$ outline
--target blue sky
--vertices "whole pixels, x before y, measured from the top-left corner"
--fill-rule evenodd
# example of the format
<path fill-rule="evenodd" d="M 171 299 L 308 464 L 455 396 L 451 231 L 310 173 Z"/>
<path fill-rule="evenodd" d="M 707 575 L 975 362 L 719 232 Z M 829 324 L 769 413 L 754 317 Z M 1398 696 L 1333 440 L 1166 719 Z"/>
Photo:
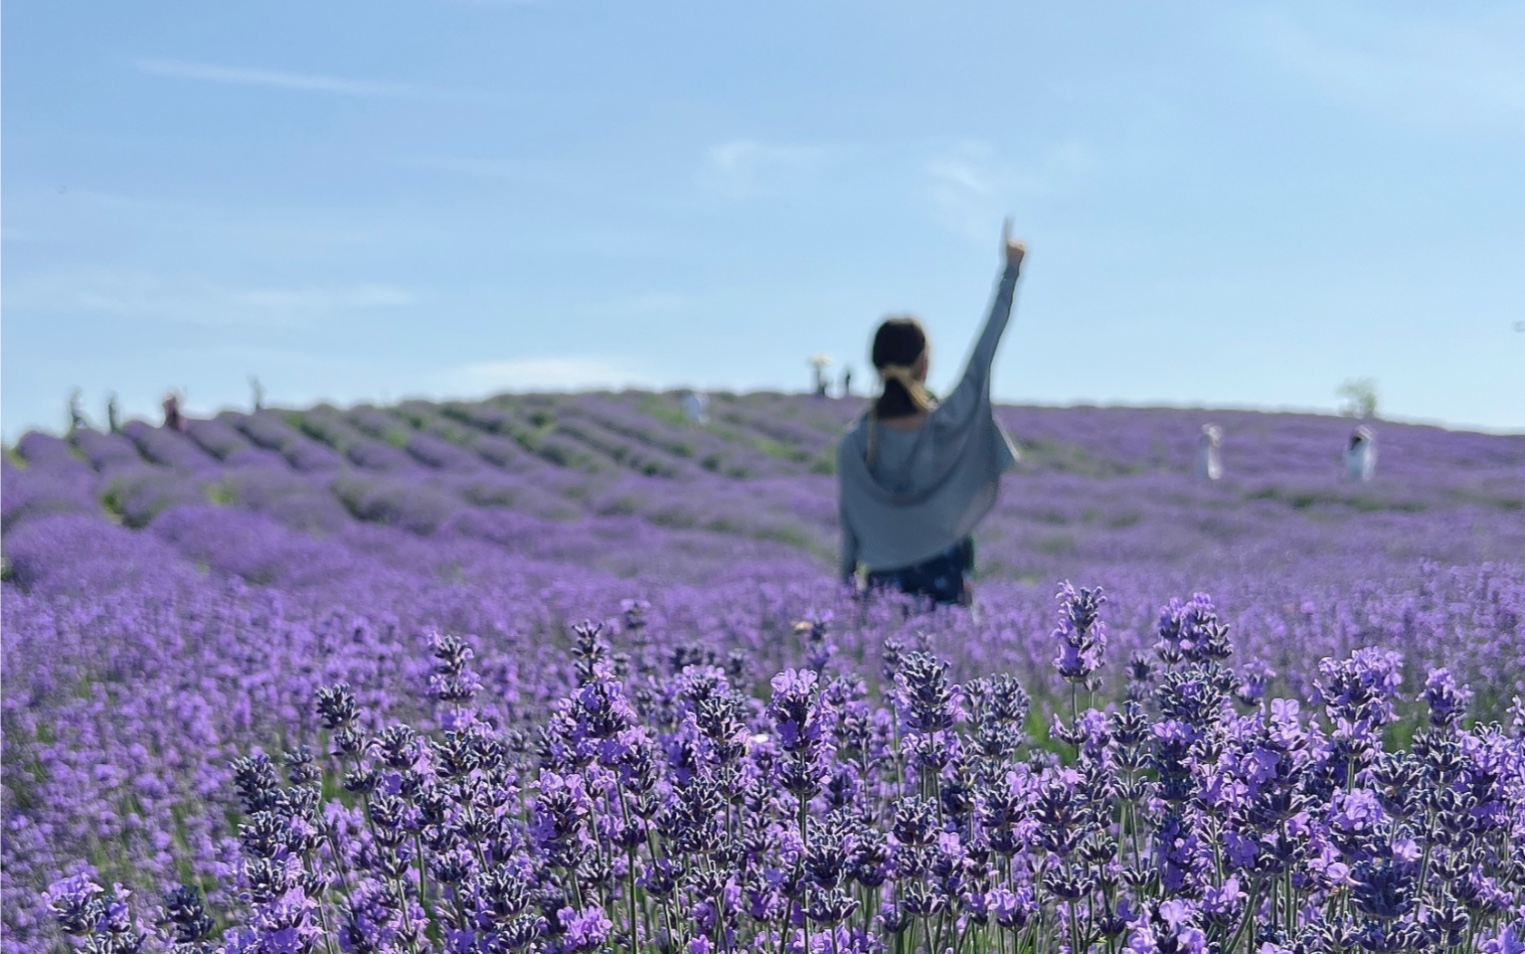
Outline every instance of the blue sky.
<path fill-rule="evenodd" d="M 1525 424 L 1525 87 L 1525 6 L 1501 3 L 1048 4 L 1001 2 L 419 2 L 204 4 L 9 0 L 3 16 L 3 430 L 8 441 L 34 425 L 59 429 L 72 386 L 96 421 L 113 390 L 129 414 L 151 415 L 165 387 L 184 387 L 193 414 L 247 405 L 252 374 L 275 405 L 483 395 L 499 390 L 609 385 L 804 388 L 809 355 L 825 353 L 865 374 L 868 334 L 887 312 L 919 313 L 934 337 L 932 385 L 946 387 L 966 353 L 996 278 L 1000 219 L 1010 213 L 1031 254 L 994 381 L 999 400 L 1335 409 L 1343 380 L 1372 377 L 1388 416 L 1520 431 Z"/>

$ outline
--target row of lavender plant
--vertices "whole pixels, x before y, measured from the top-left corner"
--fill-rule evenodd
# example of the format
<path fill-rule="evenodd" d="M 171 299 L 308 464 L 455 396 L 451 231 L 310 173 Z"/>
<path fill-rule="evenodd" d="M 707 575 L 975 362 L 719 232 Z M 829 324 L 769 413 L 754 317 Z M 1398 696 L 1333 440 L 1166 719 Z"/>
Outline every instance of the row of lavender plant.
<path fill-rule="evenodd" d="M 1412 445 L 1405 460 L 1431 462 L 1399 483 L 1356 489 L 1309 483 L 1231 481 L 1217 487 L 1192 486 L 1163 471 L 1109 480 L 1066 471 L 1069 451 L 1040 451 L 1009 483 L 1010 494 L 989 523 L 988 568 L 999 575 L 1039 580 L 1129 561 L 1205 556 L 1193 570 L 1216 563 L 1223 545 L 1300 532 L 1303 540 L 1274 539 L 1276 547 L 1367 554 L 1379 549 L 1459 563 L 1511 558 L 1525 543 L 1525 522 L 1519 520 L 1518 439 L 1485 435 L 1451 435 L 1425 428 L 1393 426 L 1393 436 Z M 776 481 L 706 481 L 703 494 L 627 474 L 584 481 L 536 456 L 539 467 L 529 474 L 497 451 L 514 444 L 475 426 L 447 427 L 454 444 L 421 429 L 429 419 L 447 420 L 423 401 L 400 415 L 362 406 L 344 414 L 326 406 L 292 416 L 313 432 L 329 435 L 333 448 L 303 436 L 272 412 L 193 423 L 188 437 L 129 424 L 127 435 L 76 432 L 72 443 L 110 481 L 96 493 L 113 513 L 134 527 L 144 525 L 165 507 L 201 497 L 197 482 L 220 481 L 229 492 L 245 470 L 266 470 L 284 460 L 299 470 L 330 476 L 352 465 L 359 469 L 332 486 L 350 512 L 373 522 L 397 522 L 426 533 L 451 524 L 446 511 L 461 509 L 435 492 L 438 486 L 473 503 L 492 497 L 495 485 L 543 484 L 599 515 L 633 514 L 660 526 L 709 530 L 779 540 L 820 554 L 832 548 L 835 530 L 829 478 L 801 476 Z M 637 437 L 640 446 L 665 446 L 633 421 L 620 419 L 616 402 L 581 396 L 536 399 L 531 414 L 596 420 L 602 428 Z M 1283 465 L 1309 450 L 1301 431 L 1334 428 L 1335 421 L 1241 415 Z M 846 403 L 760 396 L 719 402 L 825 427 L 848 411 Z M 22 458 L 55 464 L 43 436 L 31 434 L 18 445 Z M 507 410 L 484 404 L 457 407 L 490 429 Z M 552 456 L 569 461 L 588 456 L 555 441 Z M 37 507 L 81 505 L 73 491 L 64 499 L 34 500 Z M 1043 418 L 1026 409 L 1019 422 L 1040 433 Z M 1161 412 L 1137 413 L 1159 431 Z M 1144 454 L 1144 446 L 1119 443 L 1112 450 Z M 416 497 L 418 514 L 391 502 Z M 232 425 L 242 428 L 265 450 L 252 448 Z M 695 439 L 717 440 L 705 430 L 694 428 Z M 381 439 L 355 439 L 362 429 Z M 1133 435 L 1113 424 L 1112 435 Z M 411 496 L 401 481 L 420 487 Z"/>
<path fill-rule="evenodd" d="M 749 692 L 742 672 L 652 653 L 644 603 L 625 604 L 625 646 L 615 653 L 596 624 L 577 629 L 574 688 L 537 732 L 483 717 L 470 646 L 451 635 L 431 637 L 439 730 L 424 733 L 400 722 L 369 732 L 355 694 L 343 683 L 319 690 L 314 701 L 323 731 L 274 758 L 255 752 L 232 766 L 242 810 L 233 904 L 209 908 L 195 885 L 176 886 L 158 905 L 138 906 L 84 872 L 55 883 L 48 894 L 59 925 L 91 952 L 238 952 L 775 951 L 784 952 L 1105 951 L 1109 952 L 1520 951 L 1525 912 L 1525 709 L 1516 698 L 1512 725 L 1466 724 L 1467 689 L 1437 669 L 1421 689 L 1428 723 L 1407 745 L 1384 745 L 1400 692 L 1395 655 L 1371 649 L 1320 664 L 1313 698 L 1321 720 L 1226 666 L 1233 647 L 1209 597 L 1172 602 L 1161 611 L 1154 651 L 1128 660 L 1125 701 L 1104 710 L 1083 704 L 1097 686 L 1108 643 L 1100 592 L 1063 586 L 1053 665 L 1069 692 L 1068 713 L 1049 720 L 1046 739 L 1031 739 L 1029 696 L 1012 676 L 992 675 L 955 685 L 936 656 L 893 643 L 885 647 L 885 694 L 871 694 L 861 674 L 832 671 L 829 652 L 773 678 L 765 700 Z M 800 621 L 807 642 L 828 644 L 830 619 Z"/>

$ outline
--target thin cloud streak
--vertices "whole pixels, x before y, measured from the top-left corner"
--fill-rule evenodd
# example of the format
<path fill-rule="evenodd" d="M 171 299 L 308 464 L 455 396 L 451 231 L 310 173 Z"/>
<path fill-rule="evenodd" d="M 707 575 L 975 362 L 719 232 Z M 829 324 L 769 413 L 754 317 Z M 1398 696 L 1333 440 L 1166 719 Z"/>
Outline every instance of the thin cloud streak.
<path fill-rule="evenodd" d="M 987 142 L 970 140 L 956 143 L 926 163 L 927 193 L 935 217 L 946 229 L 979 242 L 987 241 L 992 209 L 1022 199 L 1044 198 L 1060 192 L 1076 178 L 1093 166 L 1092 152 L 1078 141 L 1067 141 L 1051 144 L 1032 162 L 1023 168 L 999 156 Z"/>
<path fill-rule="evenodd" d="M 706 165 L 699 178 L 701 188 L 733 198 L 741 199 L 783 194 L 804 187 L 815 179 L 833 153 L 824 147 L 769 144 L 745 140 L 736 140 L 712 146 L 707 152 Z"/>
<path fill-rule="evenodd" d="M 355 97 L 417 99 L 451 99 L 467 97 L 473 95 L 425 86 L 376 82 L 286 71 L 222 66 L 165 59 L 147 58 L 132 61 L 138 71 L 152 75 L 203 82 L 260 87 Z"/>
<path fill-rule="evenodd" d="M 1264 14 L 1248 25 L 1259 43 L 1287 70 L 1301 76 L 1327 95 L 1355 106 L 1376 109 L 1404 122 L 1434 126 L 1503 123 L 1518 126 L 1525 115 L 1525 62 L 1520 59 L 1521 44 L 1525 41 L 1525 17 L 1513 13 L 1464 25 L 1375 17 L 1337 32 L 1293 21 L 1285 16 Z"/>
<path fill-rule="evenodd" d="M 403 307 L 415 303 L 417 297 L 408 290 L 380 283 L 286 288 L 237 288 L 199 276 L 168 276 L 137 269 L 104 269 L 53 273 L 13 280 L 7 284 L 7 308 L 19 314 L 74 315 L 86 314 L 214 326 L 244 325 L 286 328 L 337 312 Z"/>

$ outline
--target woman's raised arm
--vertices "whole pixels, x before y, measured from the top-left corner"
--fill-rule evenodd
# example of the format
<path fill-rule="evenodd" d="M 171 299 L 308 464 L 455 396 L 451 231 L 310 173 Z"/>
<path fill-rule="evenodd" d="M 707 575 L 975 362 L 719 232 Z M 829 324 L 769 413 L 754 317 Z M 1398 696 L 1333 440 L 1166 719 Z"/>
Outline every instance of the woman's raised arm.
<path fill-rule="evenodd" d="M 982 389 L 988 388 L 991 367 L 997 346 L 1009 320 L 1016 282 L 1026 251 L 1025 244 L 1020 240 L 1012 238 L 1010 233 L 1011 223 L 1009 218 L 1003 222 L 1002 243 L 1005 266 L 988 316 L 971 354 L 960 382 L 944 403 L 944 413 L 955 419 L 974 404 Z"/>
<path fill-rule="evenodd" d="M 1006 263 L 1011 267 L 1020 268 L 1024 258 L 1026 250 L 1025 243 L 1019 239 L 1013 239 L 1011 235 L 1011 219 L 1008 217 L 1003 220 L 1002 235 L 1002 241 Z"/>

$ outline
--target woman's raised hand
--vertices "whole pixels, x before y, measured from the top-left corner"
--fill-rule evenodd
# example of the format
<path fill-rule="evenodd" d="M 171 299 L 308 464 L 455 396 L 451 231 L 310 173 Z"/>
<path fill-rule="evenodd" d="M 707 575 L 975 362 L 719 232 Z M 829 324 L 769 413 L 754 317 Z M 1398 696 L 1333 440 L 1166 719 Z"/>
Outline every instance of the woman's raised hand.
<path fill-rule="evenodd" d="M 1002 241 L 1006 263 L 1012 267 L 1020 267 L 1025 256 L 1026 248 L 1024 243 L 1019 239 L 1012 239 L 1011 234 L 1011 218 L 1003 219 Z"/>

